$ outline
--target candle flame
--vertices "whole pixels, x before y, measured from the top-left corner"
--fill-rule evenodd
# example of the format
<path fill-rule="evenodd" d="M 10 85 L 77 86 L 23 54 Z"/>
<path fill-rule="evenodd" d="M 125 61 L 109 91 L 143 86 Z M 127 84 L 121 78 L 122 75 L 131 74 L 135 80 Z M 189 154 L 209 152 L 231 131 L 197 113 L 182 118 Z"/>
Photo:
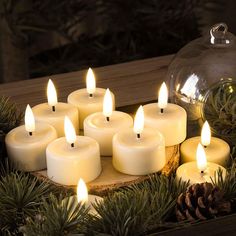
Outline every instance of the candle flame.
<path fill-rule="evenodd" d="M 163 82 L 160 88 L 159 92 L 158 101 L 158 105 L 160 109 L 163 109 L 167 107 L 168 99 L 168 90 L 166 85 L 165 82 Z"/>
<path fill-rule="evenodd" d="M 82 180 L 84 179 L 79 179 L 77 187 L 77 199 L 78 203 L 82 203 L 83 204 L 87 202 L 88 200 L 88 193 L 86 185 L 84 181 Z"/>
<path fill-rule="evenodd" d="M 202 128 L 201 133 L 201 143 L 203 146 L 207 146 L 210 145 L 211 139 L 211 132 L 209 124 L 207 121 L 205 121 Z"/>
<path fill-rule="evenodd" d="M 67 142 L 70 144 L 71 144 L 75 143 L 76 139 L 76 133 L 72 123 L 70 119 L 66 116 L 65 115 L 64 124 L 64 130 Z"/>
<path fill-rule="evenodd" d="M 57 93 L 54 85 L 51 79 L 49 79 L 47 87 L 47 95 L 48 103 L 50 106 L 54 106 L 56 105 L 58 101 L 57 100 Z"/>
<path fill-rule="evenodd" d="M 25 115 L 25 128 L 27 132 L 31 132 L 35 131 L 35 120 L 33 112 L 29 104 L 28 104 L 26 108 Z"/>
<path fill-rule="evenodd" d="M 88 94 L 93 94 L 95 92 L 96 88 L 96 83 L 94 74 L 91 68 L 89 68 L 86 76 L 86 86 Z"/>
<path fill-rule="evenodd" d="M 109 89 L 107 89 L 104 96 L 103 105 L 103 115 L 106 117 L 110 117 L 112 115 L 112 111 L 113 107 L 111 94 Z"/>
<path fill-rule="evenodd" d="M 202 145 L 199 142 L 197 149 L 196 156 L 197 162 L 197 166 L 198 168 L 201 172 L 205 170 L 207 166 L 207 161 L 205 151 Z"/>
<path fill-rule="evenodd" d="M 139 134 L 141 134 L 143 130 L 144 126 L 144 113 L 143 106 L 140 106 L 137 111 L 134 119 L 134 124 L 133 129 L 134 133 Z"/>

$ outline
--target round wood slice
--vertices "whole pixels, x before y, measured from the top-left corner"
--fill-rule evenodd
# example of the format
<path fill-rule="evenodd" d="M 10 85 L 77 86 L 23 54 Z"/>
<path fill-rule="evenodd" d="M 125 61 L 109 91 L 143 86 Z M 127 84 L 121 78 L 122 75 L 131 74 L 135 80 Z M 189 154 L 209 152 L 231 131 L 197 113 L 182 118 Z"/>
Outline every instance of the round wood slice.
<path fill-rule="evenodd" d="M 110 157 L 102 157 L 101 159 L 102 167 L 102 171 L 99 177 L 93 181 L 89 183 L 87 183 L 87 186 L 90 192 L 100 193 L 108 191 L 112 189 L 115 189 L 119 187 L 125 186 L 142 181 L 148 177 L 147 175 L 143 176 L 139 176 L 129 175 L 121 173 L 114 169 L 113 165 L 112 164 L 112 158 Z M 169 175 L 174 171 L 175 171 L 179 164 L 179 145 L 178 145 L 170 147 L 166 147 L 166 152 L 167 162 L 165 166 L 162 171 L 162 173 L 168 176 Z M 44 170 L 40 171 L 33 172 L 31 173 L 41 179 L 47 179 L 49 180 L 47 176 L 47 170 Z M 65 186 L 55 183 L 54 182 L 50 180 L 52 183 L 58 186 L 68 188 L 76 188 L 76 186 Z"/>

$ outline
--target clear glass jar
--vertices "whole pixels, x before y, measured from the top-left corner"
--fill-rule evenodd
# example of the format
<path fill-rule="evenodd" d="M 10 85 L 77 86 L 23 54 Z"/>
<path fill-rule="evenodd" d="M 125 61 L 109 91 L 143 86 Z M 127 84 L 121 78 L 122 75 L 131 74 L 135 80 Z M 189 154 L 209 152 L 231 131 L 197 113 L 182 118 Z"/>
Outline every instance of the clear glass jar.
<path fill-rule="evenodd" d="M 228 31 L 227 25 L 223 23 L 215 24 L 210 30 L 209 33 L 200 38 L 194 40 L 182 48 L 175 56 L 168 69 L 168 76 L 170 80 L 170 88 L 172 97 L 172 101 L 178 104 L 186 109 L 188 116 L 188 137 L 192 136 L 199 135 L 201 126 L 204 120 L 202 114 L 203 105 L 206 100 L 205 97 L 210 88 L 215 84 L 225 79 L 232 78 L 236 78 L 236 37 Z"/>

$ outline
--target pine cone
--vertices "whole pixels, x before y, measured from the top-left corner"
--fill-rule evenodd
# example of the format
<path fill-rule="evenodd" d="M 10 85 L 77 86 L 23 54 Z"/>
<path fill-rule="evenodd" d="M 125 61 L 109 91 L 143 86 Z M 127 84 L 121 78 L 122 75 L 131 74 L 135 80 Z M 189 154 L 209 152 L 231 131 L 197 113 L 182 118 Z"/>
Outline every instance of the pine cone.
<path fill-rule="evenodd" d="M 178 221 L 187 220 L 191 221 L 200 220 L 204 220 L 212 218 L 216 216 L 230 213 L 231 209 L 231 202 L 223 200 L 223 194 L 221 190 L 210 183 L 204 183 L 191 185 L 187 190 L 186 193 L 181 193 L 177 199 L 176 214 Z"/>

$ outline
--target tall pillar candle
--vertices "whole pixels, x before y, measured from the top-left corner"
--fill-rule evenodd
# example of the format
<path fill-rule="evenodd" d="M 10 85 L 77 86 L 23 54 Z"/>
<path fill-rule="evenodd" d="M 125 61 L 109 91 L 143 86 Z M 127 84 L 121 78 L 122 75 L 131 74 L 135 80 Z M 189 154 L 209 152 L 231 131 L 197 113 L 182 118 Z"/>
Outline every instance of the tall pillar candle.
<path fill-rule="evenodd" d="M 83 129 L 83 123 L 85 118 L 89 115 L 96 112 L 101 112 L 103 107 L 103 100 L 106 90 L 102 88 L 96 88 L 96 83 L 95 78 L 93 72 L 91 68 L 89 68 L 86 78 L 86 88 L 77 90 L 68 95 L 68 103 L 73 105 L 77 107 L 79 111 L 80 116 L 79 119 L 79 123 L 80 129 Z M 111 94 L 113 102 L 113 111 L 115 107 L 115 100 L 114 95 L 112 92 Z"/>
<path fill-rule="evenodd" d="M 166 162 L 165 151 L 165 144 L 163 135 L 159 131 L 148 128 L 145 128 L 143 131 L 144 119 L 143 109 L 141 105 L 135 117 L 134 125 L 133 130 L 131 128 L 119 131 L 113 138 L 113 164 L 114 168 L 123 173 L 133 175 L 145 175 L 160 171 L 164 166 Z"/>
<path fill-rule="evenodd" d="M 158 104 L 154 103 L 148 104 L 144 106 L 145 118 L 145 127 L 153 128 L 156 129 L 162 133 L 165 139 L 165 146 L 171 146 L 176 145 L 184 141 L 186 137 L 187 117 L 186 111 L 181 107 L 175 104 L 167 103 L 168 97 L 168 91 L 164 82 L 161 87 L 158 100 Z"/>
<path fill-rule="evenodd" d="M 47 90 L 48 103 L 44 103 L 37 105 L 33 107 L 33 113 L 34 111 L 36 121 L 43 122 L 47 123 L 51 125 L 57 130 L 58 136 L 59 137 L 63 137 L 64 135 L 63 125 L 65 116 L 68 116 L 72 122 L 75 128 L 77 134 L 79 131 L 79 116 L 78 109 L 72 105 L 65 103 L 57 102 L 57 96 L 55 88 L 51 80 L 49 80 Z"/>
<path fill-rule="evenodd" d="M 74 128 L 71 122 L 67 116 L 65 119 L 65 131 L 66 137 L 62 137 L 53 141 L 53 142 L 49 144 L 46 150 L 47 164 L 47 174 L 50 179 L 55 182 L 60 184 L 67 185 L 76 185 L 81 177 L 85 182 L 89 182 L 97 178 L 101 171 L 101 167 L 99 147 L 98 143 L 93 139 L 89 137 L 81 136 L 76 136 Z"/>
<path fill-rule="evenodd" d="M 48 144 L 57 138 L 57 134 L 56 130 L 52 126 L 45 123 L 35 123 L 33 114 L 29 104 L 26 109 L 25 116 L 25 125 L 20 126 L 12 130 L 7 134 L 5 139 L 8 156 L 11 161 L 17 169 L 24 171 L 34 171 L 41 170 L 46 168 L 46 148 Z"/>

